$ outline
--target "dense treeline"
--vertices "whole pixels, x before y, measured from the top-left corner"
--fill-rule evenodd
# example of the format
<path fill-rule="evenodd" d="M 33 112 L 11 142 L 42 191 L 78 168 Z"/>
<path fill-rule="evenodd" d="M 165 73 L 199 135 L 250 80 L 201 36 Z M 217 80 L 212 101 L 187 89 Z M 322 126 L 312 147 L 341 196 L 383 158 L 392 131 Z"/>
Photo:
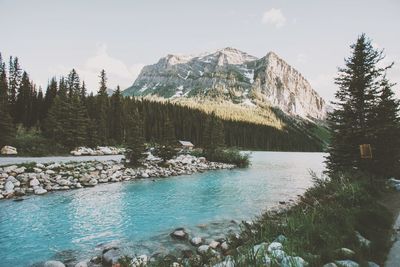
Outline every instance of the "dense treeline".
<path fill-rule="evenodd" d="M 18 58 L 10 58 L 8 70 L 0 55 L 0 94 L 1 100 L 0 135 L 0 145 L 14 144 L 16 127 L 27 129 L 37 129 L 41 136 L 68 149 L 83 145 L 87 146 L 133 144 L 137 145 L 142 141 L 158 143 L 172 143 L 171 139 L 176 140 L 180 139 L 192 141 L 195 145 L 206 147 L 216 142 L 221 146 L 234 146 L 251 149 L 298 151 L 321 151 L 321 142 L 293 128 L 279 129 L 275 127 L 252 123 L 221 119 L 214 114 L 209 114 L 203 111 L 174 103 L 127 97 L 123 97 L 119 86 L 110 97 L 107 93 L 107 78 L 104 69 L 99 76 L 99 87 L 96 94 L 88 94 L 86 86 L 74 69 L 65 77 L 53 78 L 49 81 L 45 93 L 31 81 L 27 72 L 23 71 L 19 64 Z M 169 140 L 165 141 L 167 135 Z"/>

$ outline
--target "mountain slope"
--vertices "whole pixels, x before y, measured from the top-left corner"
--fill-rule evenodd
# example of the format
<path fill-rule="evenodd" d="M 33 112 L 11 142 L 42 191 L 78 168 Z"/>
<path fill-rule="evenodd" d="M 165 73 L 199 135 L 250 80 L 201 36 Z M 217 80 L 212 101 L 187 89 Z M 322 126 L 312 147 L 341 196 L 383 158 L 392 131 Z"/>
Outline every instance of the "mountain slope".
<path fill-rule="evenodd" d="M 264 57 L 259 59 L 239 50 L 228 47 L 212 53 L 206 53 L 195 56 L 169 55 L 161 59 L 155 64 L 144 67 L 132 86 L 123 91 L 123 95 L 146 96 L 152 95 L 179 101 L 189 99 L 206 99 L 230 102 L 252 108 L 266 106 L 277 107 L 286 114 L 314 120 L 323 120 L 326 116 L 324 100 L 313 90 L 307 80 L 296 70 L 274 53 L 270 52 Z"/>

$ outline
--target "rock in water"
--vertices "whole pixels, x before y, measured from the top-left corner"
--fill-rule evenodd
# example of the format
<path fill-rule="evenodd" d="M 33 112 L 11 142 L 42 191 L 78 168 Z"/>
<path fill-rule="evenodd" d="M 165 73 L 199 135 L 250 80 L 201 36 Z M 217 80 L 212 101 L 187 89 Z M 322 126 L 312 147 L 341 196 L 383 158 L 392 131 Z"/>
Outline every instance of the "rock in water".
<path fill-rule="evenodd" d="M 62 262 L 58 261 L 53 261 L 53 260 L 51 261 L 47 261 L 44 263 L 44 267 L 65 267 L 65 266 Z"/>
<path fill-rule="evenodd" d="M 175 231 L 171 233 L 170 236 L 177 239 L 182 240 L 186 240 L 188 238 L 188 234 L 185 230 L 184 228 L 178 228 L 174 230 Z"/>
<path fill-rule="evenodd" d="M 193 237 L 190 241 L 190 243 L 194 246 L 199 246 L 201 245 L 203 241 L 201 237 Z"/>
<path fill-rule="evenodd" d="M 80 261 L 82 262 L 78 262 L 74 267 L 88 267 L 88 265 L 86 261 Z"/>
<path fill-rule="evenodd" d="M 107 264 L 108 265 L 112 265 L 118 263 L 118 259 L 122 256 L 119 250 L 120 249 L 114 248 L 105 252 L 102 256 L 103 263 Z"/>
<path fill-rule="evenodd" d="M 39 189 L 34 190 L 34 193 L 37 195 L 42 195 L 48 192 L 46 191 L 48 190 L 41 188 L 37 188 Z"/>
<path fill-rule="evenodd" d="M 214 240 L 210 242 L 209 246 L 214 249 L 216 249 L 220 244 L 221 243 Z"/>
<path fill-rule="evenodd" d="M 207 253 L 207 251 L 211 248 L 207 245 L 203 245 L 199 246 L 197 250 L 199 252 L 197 253 L 203 254 Z"/>
<path fill-rule="evenodd" d="M 17 155 L 17 149 L 15 147 L 9 146 L 4 146 L 1 150 L 1 154 L 4 155 Z"/>

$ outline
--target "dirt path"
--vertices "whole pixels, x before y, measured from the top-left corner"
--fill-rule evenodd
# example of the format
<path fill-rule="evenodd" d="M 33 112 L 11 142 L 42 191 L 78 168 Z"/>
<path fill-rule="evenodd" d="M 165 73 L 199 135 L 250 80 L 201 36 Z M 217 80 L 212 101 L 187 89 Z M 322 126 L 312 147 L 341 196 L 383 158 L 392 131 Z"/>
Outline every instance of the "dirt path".
<path fill-rule="evenodd" d="M 381 204 L 388 208 L 393 215 L 395 222 L 393 226 L 395 240 L 390 250 L 385 263 L 385 267 L 400 267 L 400 192 L 395 192 L 386 196 L 381 200 Z"/>

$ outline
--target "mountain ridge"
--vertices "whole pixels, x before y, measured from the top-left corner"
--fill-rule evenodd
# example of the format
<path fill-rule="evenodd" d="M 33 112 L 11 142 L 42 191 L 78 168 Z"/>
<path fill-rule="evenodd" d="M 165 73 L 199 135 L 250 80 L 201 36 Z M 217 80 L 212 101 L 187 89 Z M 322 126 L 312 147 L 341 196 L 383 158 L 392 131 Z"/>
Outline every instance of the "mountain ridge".
<path fill-rule="evenodd" d="M 176 55 L 170 54 L 160 59 L 154 64 L 145 66 L 136 79 L 132 86 L 123 91 L 123 95 L 146 96 L 152 95 L 172 99 L 191 98 L 195 97 L 224 100 L 254 108 L 266 103 L 281 110 L 288 115 L 315 120 L 324 120 L 326 116 L 326 103 L 311 86 L 301 73 L 286 62 L 274 52 L 268 52 L 263 58 L 258 58 L 247 53 L 231 47 L 226 47 L 217 51 L 203 53 L 196 55 Z"/>

